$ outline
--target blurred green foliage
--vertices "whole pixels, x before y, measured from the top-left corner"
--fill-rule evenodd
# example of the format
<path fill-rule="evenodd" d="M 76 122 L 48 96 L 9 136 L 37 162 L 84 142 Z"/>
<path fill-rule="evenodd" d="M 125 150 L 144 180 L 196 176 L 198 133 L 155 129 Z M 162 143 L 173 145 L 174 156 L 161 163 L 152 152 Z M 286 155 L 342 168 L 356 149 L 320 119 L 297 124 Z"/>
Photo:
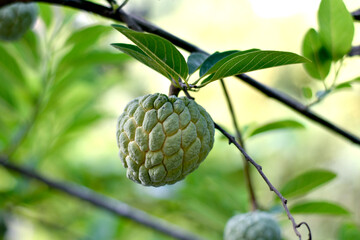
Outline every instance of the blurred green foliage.
<path fill-rule="evenodd" d="M 338 236 L 339 240 L 347 240 L 360 239 L 360 227 L 358 226 L 354 223 L 345 223 L 340 227 L 339 231 L 339 235 Z"/>
<path fill-rule="evenodd" d="M 214 167 L 198 170 L 198 174 L 190 176 L 187 180 L 176 185 L 157 189 L 138 186 L 127 180 L 119 167 L 121 162 L 108 162 L 101 156 L 95 156 L 88 162 L 73 158 L 78 153 L 87 149 L 76 149 L 78 139 L 88 132 L 112 118 L 102 107 L 101 103 L 110 90 L 123 85 L 123 70 L 129 58 L 125 55 L 114 51 L 109 45 L 104 45 L 112 30 L 109 25 L 94 25 L 79 27 L 75 25 L 75 11 L 40 4 L 41 20 L 39 24 L 45 29 L 28 32 L 23 39 L 14 43 L 0 43 L 0 77 L 1 81 L 0 96 L 0 129 L 0 150 L 2 154 L 10 156 L 12 161 L 40 171 L 46 176 L 75 182 L 116 198 L 164 219 L 204 235 L 211 239 L 221 239 L 224 223 L 237 211 L 247 211 L 247 201 L 240 168 L 225 172 L 220 172 Z M 20 238 L 26 234 L 28 239 L 169 239 L 166 236 L 92 207 L 48 188 L 41 184 L 27 179 L 1 168 L 0 177 L 0 207 L 4 213 L 1 218 L 1 236 L 11 240 L 11 234 L 16 234 Z M 29 224 L 34 233 L 29 234 L 27 228 Z M 98 139 L 96 143 L 91 146 L 102 143 L 102 139 Z M 7 231 L 4 229 L 5 212 Z M 228 186 L 227 182 L 235 183 Z"/>
<path fill-rule="evenodd" d="M 142 93 L 141 80 L 134 82 L 125 81 L 125 72 L 130 63 L 130 58 L 117 52 L 109 46 L 112 30 L 108 22 L 84 26 L 77 18 L 77 11 L 40 4 L 41 17 L 35 31 L 29 31 L 21 41 L 13 43 L 0 43 L 0 155 L 9 155 L 12 161 L 36 170 L 49 177 L 60 180 L 73 182 L 90 188 L 98 192 L 115 198 L 202 236 L 208 239 L 221 239 L 226 221 L 236 213 L 249 211 L 248 195 L 244 183 L 244 176 L 240 155 L 236 150 L 229 147 L 227 140 L 217 135 L 214 149 L 201 167 L 183 181 L 174 185 L 158 188 L 142 187 L 126 179 L 124 171 L 116 155 L 115 136 L 115 122 L 117 113 L 109 113 L 105 107 L 114 100 L 107 100 L 119 89 L 125 88 L 122 92 L 131 91 L 137 94 Z M 170 238 L 126 219 L 115 216 L 51 189 L 37 182 L 31 181 L 0 167 L 0 239 L 92 239 L 161 239 Z M 250 141 L 256 141 L 259 135 L 273 130 L 295 128 L 303 129 L 303 125 L 293 121 L 281 121 L 276 120 L 266 125 L 257 125 L 249 130 L 249 136 L 257 134 Z M 318 186 L 332 179 L 332 175 L 314 185 L 306 178 L 301 178 L 314 171 L 304 172 L 296 178 L 286 170 L 281 186 L 288 186 L 287 181 L 293 186 L 306 182 L 310 186 L 295 197 L 300 198 Z M 262 180 L 254 177 L 266 194 L 261 193 L 260 201 L 264 209 L 272 209 L 281 219 L 287 219 L 277 200 L 272 202 L 272 194 L 263 184 Z M 359 230 L 355 222 L 342 225 L 339 229 L 339 239 L 356 239 L 351 237 L 358 236 Z M 114 125 L 114 139 L 103 139 L 104 134 L 99 133 L 109 121 Z M 253 155 L 264 153 L 270 155 L 261 144 L 257 144 Z M 271 141 L 276 143 L 278 138 L 274 137 Z M 114 142 L 113 146 L 108 146 L 108 142 Z M 95 153 L 101 148 L 100 154 Z M 287 136 L 286 140 L 293 136 Z"/>

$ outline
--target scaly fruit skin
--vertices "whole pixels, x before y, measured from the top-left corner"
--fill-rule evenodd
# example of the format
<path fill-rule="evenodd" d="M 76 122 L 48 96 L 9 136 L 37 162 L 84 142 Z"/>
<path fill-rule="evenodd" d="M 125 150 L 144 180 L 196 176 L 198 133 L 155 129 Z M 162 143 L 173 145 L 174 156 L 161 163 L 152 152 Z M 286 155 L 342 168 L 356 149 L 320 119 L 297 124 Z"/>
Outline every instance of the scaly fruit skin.
<path fill-rule="evenodd" d="M 36 3 L 14 3 L 0 8 L 0 40 L 9 41 L 14 41 L 20 39 L 26 32 L 28 30 L 33 26 L 37 17 L 38 9 Z"/>
<path fill-rule="evenodd" d="M 124 111 L 118 118 L 117 133 L 117 139 L 120 158 L 125 168 L 127 168 L 127 177 L 135 182 L 139 183 L 146 186 L 161 186 L 167 184 L 172 184 L 181 180 L 187 175 L 198 167 L 201 162 L 205 159 L 212 147 L 214 142 L 214 124 L 209 114 L 199 105 L 194 101 L 184 97 L 168 96 L 158 93 L 137 98 L 128 103 Z"/>
<path fill-rule="evenodd" d="M 281 231 L 278 223 L 274 220 L 270 214 L 264 212 L 260 212 L 256 211 L 243 214 L 239 214 L 234 216 L 227 222 L 224 233 L 224 240 L 281 240 Z"/>

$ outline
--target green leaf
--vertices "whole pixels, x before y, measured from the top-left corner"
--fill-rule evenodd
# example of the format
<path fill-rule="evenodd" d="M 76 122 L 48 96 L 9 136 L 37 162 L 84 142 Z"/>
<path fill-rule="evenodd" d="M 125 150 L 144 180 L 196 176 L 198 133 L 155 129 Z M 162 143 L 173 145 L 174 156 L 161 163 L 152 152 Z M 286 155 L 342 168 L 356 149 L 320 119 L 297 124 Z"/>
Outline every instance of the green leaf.
<path fill-rule="evenodd" d="M 109 64 L 117 64 L 122 63 L 127 60 L 130 59 L 127 55 L 115 53 L 108 51 L 94 50 L 96 51 L 90 51 L 86 53 L 86 57 L 82 56 L 83 55 L 75 56 L 74 56 L 67 61 L 63 62 L 64 66 L 74 66 L 79 67 L 83 66 L 87 67 L 91 65 L 96 65 L 96 64 L 100 65 Z"/>
<path fill-rule="evenodd" d="M 201 66 L 208 56 L 209 55 L 201 52 L 193 52 L 188 58 L 187 62 L 189 70 L 189 74 L 191 75 L 192 74 Z"/>
<path fill-rule="evenodd" d="M 3 48 L 0 44 L 0 69 L 2 73 L 6 73 L 6 75 L 4 74 L 8 79 L 18 83 L 24 83 L 25 80 L 23 72 L 21 67 L 13 55 L 8 52 L 5 47 Z M 4 82 L 4 79 L 0 80 Z"/>
<path fill-rule="evenodd" d="M 357 78 L 341 83 L 335 86 L 334 89 L 337 90 L 345 88 L 351 88 L 353 83 L 360 83 L 360 77 L 357 77 Z"/>
<path fill-rule="evenodd" d="M 312 93 L 312 89 L 309 87 L 303 87 L 302 90 L 303 96 L 308 99 L 311 99 L 313 94 Z"/>
<path fill-rule="evenodd" d="M 358 77 L 349 81 L 347 82 L 351 84 L 354 83 L 360 83 L 360 77 Z"/>
<path fill-rule="evenodd" d="M 326 78 L 330 71 L 331 65 L 331 57 L 323 45 L 318 34 L 314 29 L 310 29 L 306 34 L 303 42 L 302 49 L 303 55 L 307 58 L 313 62 L 309 63 L 304 63 L 304 67 L 310 76 L 316 79 L 323 80 Z"/>
<path fill-rule="evenodd" d="M 7 227 L 5 219 L 5 214 L 1 209 L 0 214 L 0 239 L 6 239 L 4 238 L 8 230 Z"/>
<path fill-rule="evenodd" d="M 64 67 L 68 65 L 67 63 L 79 58 L 81 56 L 87 55 L 87 50 L 94 48 L 94 46 L 102 37 L 110 32 L 111 28 L 98 25 L 90 26 L 82 28 L 76 31 L 67 39 L 66 44 L 71 46 L 70 50 L 64 55 L 58 65 L 58 69 L 57 69 L 60 73 L 64 71 Z"/>
<path fill-rule="evenodd" d="M 339 90 L 348 88 L 352 88 L 352 85 L 349 83 L 348 83 L 344 82 L 346 83 L 342 83 L 340 84 L 335 86 L 334 89 L 335 90 Z"/>
<path fill-rule="evenodd" d="M 224 58 L 232 54 L 240 52 L 241 51 L 235 50 L 229 50 L 231 51 L 220 52 L 216 52 L 208 57 L 203 63 L 201 66 L 200 71 L 200 77 L 204 76 L 204 75 L 208 74 L 208 71 L 218 62 Z"/>
<path fill-rule="evenodd" d="M 343 207 L 335 203 L 332 203 L 324 201 L 310 201 L 312 202 L 299 203 L 294 205 L 289 209 L 292 214 L 315 214 L 336 215 L 345 215 L 349 214 L 348 210 L 347 210 Z"/>
<path fill-rule="evenodd" d="M 279 121 L 271 122 L 256 128 L 249 134 L 249 137 L 262 133 L 274 130 L 285 129 L 301 129 L 305 128 L 304 125 L 297 121 L 293 120 L 281 120 Z"/>
<path fill-rule="evenodd" d="M 0 99 L 1 107 L 10 110 L 15 110 L 18 106 L 16 99 L 16 96 L 13 91 L 8 91 L 8 89 L 14 89 L 14 84 L 10 81 L 3 80 L 2 85 L 2 86 L 0 89 Z M 4 76 L 1 73 L 0 72 L 0 77 Z M 1 108 L 2 112 L 6 112 L 2 109 Z M 1 71 L 1 67 L 0 69 Z"/>
<path fill-rule="evenodd" d="M 319 9 L 318 13 L 319 31 L 319 35 L 324 45 L 334 61 L 341 59 L 344 56 L 350 51 L 353 38 L 354 34 L 354 25 L 352 17 L 342 0 L 322 0 Z"/>
<path fill-rule="evenodd" d="M 201 83 L 207 83 L 216 80 L 224 78 L 230 76 L 237 75 L 243 73 L 272 67 L 285 65 L 299 63 L 305 63 L 309 61 L 305 58 L 300 56 L 294 53 L 289 52 L 273 51 L 263 51 L 260 50 L 256 51 L 250 51 L 245 53 L 241 52 L 235 53 L 228 56 L 224 58 L 215 64 L 212 68 L 208 70 L 206 74 L 212 74 Z"/>
<path fill-rule="evenodd" d="M 304 173 L 294 178 L 289 181 L 282 187 L 280 191 L 286 199 L 287 198 L 296 197 L 304 195 L 308 193 L 315 188 L 320 186 L 330 181 L 336 177 L 336 174 L 330 171 L 321 169 L 317 169 L 319 170 L 311 170 Z"/>
<path fill-rule="evenodd" d="M 160 71 L 168 73 L 165 75 L 168 79 L 178 81 L 179 78 L 183 79 L 185 82 L 188 75 L 188 67 L 184 58 L 182 55 L 171 42 L 156 35 L 152 34 L 142 33 L 131 30 L 123 26 L 119 25 L 112 25 L 114 28 L 124 35 L 138 46 L 154 63 L 153 65 L 157 65 L 157 69 L 163 69 Z"/>
<path fill-rule="evenodd" d="M 143 52 L 141 49 L 134 45 L 118 43 L 119 44 L 112 44 L 114 47 L 131 56 L 140 62 L 144 64 L 168 78 L 169 77 L 168 72 L 163 69 L 165 68 L 159 67 L 159 65 Z"/>
<path fill-rule="evenodd" d="M 47 4 L 39 3 L 38 4 L 40 11 L 40 16 L 44 22 L 47 28 L 49 28 L 51 25 L 53 18 L 52 9 L 51 5 Z"/>
<path fill-rule="evenodd" d="M 36 68 L 39 67 L 41 60 L 42 51 L 40 47 L 40 41 L 39 37 L 36 32 L 31 31 L 27 31 L 25 35 L 21 38 L 21 40 L 16 42 L 14 45 L 16 48 L 19 55 L 21 55 L 26 62 L 26 64 L 29 64 L 32 68 Z"/>
<path fill-rule="evenodd" d="M 94 25 L 96 26 L 90 26 L 82 28 L 76 31 L 67 39 L 66 44 L 71 46 L 66 54 L 60 59 L 57 69 L 57 75 L 62 74 L 65 70 L 65 68 L 69 66 L 69 63 L 72 63 L 72 66 L 75 67 L 83 61 L 85 55 L 88 56 L 88 51 L 94 49 L 97 42 L 99 42 L 102 37 L 109 33 L 112 29 L 108 27 L 100 26 Z M 79 60 L 82 56 L 82 58 L 79 62 Z M 77 63 L 73 62 L 77 61 Z"/>
<path fill-rule="evenodd" d="M 99 38 L 108 33 L 110 33 L 111 29 L 111 28 L 100 25 L 96 25 L 92 26 L 88 26 L 80 29 L 75 32 L 67 39 L 66 44 L 73 44 L 79 49 L 86 49 L 92 46 Z"/>
<path fill-rule="evenodd" d="M 15 187 L 16 183 L 16 178 L 15 178 L 9 173 L 7 169 L 1 168 L 0 169 L 0 174 L 2 178 L 2 181 L 0 183 L 0 192 L 6 192 L 11 190 Z"/>
<path fill-rule="evenodd" d="M 338 234 L 338 240 L 351 240 L 360 239 L 360 228 L 354 223 L 344 223 L 340 228 Z"/>
<path fill-rule="evenodd" d="M 257 49 L 253 48 L 255 49 L 250 49 L 242 51 L 236 50 L 231 50 L 223 52 L 216 52 L 208 57 L 204 62 L 201 67 L 200 70 L 200 77 L 210 74 L 214 72 L 212 68 L 213 66 L 221 60 L 228 56 L 229 56 L 235 53 L 241 54 L 245 54 L 251 52 L 258 51 L 261 49 Z"/>

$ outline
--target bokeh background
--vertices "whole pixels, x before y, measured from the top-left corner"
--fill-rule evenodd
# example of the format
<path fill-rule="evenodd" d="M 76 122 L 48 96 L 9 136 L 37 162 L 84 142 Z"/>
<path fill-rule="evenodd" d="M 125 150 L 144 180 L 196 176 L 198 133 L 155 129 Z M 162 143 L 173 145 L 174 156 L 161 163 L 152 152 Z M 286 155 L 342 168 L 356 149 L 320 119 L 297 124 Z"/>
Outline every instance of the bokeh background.
<path fill-rule="evenodd" d="M 116 119 L 127 103 L 135 97 L 155 92 L 168 93 L 169 81 L 154 71 L 113 49 L 109 43 L 128 41 L 109 26 L 112 21 L 68 8 L 39 4 L 40 16 L 33 30 L 17 43 L 0 42 L 0 154 L 10 154 L 12 162 L 34 169 L 51 178 L 83 185 L 161 218 L 208 239 L 221 239 L 226 221 L 235 214 L 249 211 L 248 195 L 244 184 L 243 165 L 239 152 L 217 133 L 214 148 L 201 166 L 183 181 L 171 186 L 156 188 L 140 186 L 127 179 L 119 158 L 115 137 Z M 227 78 L 226 82 L 235 107 L 238 122 L 243 129 L 282 119 L 293 119 L 305 125 L 306 129 L 273 131 L 246 139 L 247 152 L 259 163 L 273 184 L 279 188 L 290 179 L 310 169 L 327 169 L 337 174 L 336 179 L 301 198 L 292 200 L 289 205 L 305 199 L 337 202 L 352 213 L 344 216 L 320 215 L 293 215 L 297 221 L 306 221 L 310 224 L 314 239 L 340 239 L 344 231 L 360 225 L 360 148 L 352 143 L 297 114 L 237 79 Z M 289 51 L 301 54 L 302 39 L 309 28 L 317 28 L 316 12 L 320 1 L 212 0 L 158 0 L 154 1 L 130 0 L 125 10 L 141 15 L 155 24 L 209 52 L 254 48 Z M 126 219 L 118 217 L 1 168 L 0 169 L 0 239 L 13 240 L 70 239 L 171 239 L 166 236 Z M 334 123 L 360 136 L 360 85 L 354 84 L 352 89 L 343 90 L 332 94 L 311 108 Z M 309 77 L 301 65 L 293 65 L 249 73 L 259 81 L 282 91 L 307 105 L 315 99 L 305 99 L 302 93 L 302 87 L 310 87 L 314 92 L 323 90 L 323 84 Z M 230 115 L 219 83 L 214 82 L 192 95 L 209 112 L 215 121 L 233 133 Z M 274 195 L 253 168 L 252 175 L 259 203 L 265 209 L 271 209 L 282 227 L 283 239 L 296 239 L 291 226 Z M 359 56 L 345 59 L 338 81 L 343 82 L 359 76 Z M 360 7 L 358 0 L 343 1 L 351 12 Z M 356 23 L 354 46 L 360 42 L 359 27 Z M 305 237 L 307 230 L 299 229 Z"/>

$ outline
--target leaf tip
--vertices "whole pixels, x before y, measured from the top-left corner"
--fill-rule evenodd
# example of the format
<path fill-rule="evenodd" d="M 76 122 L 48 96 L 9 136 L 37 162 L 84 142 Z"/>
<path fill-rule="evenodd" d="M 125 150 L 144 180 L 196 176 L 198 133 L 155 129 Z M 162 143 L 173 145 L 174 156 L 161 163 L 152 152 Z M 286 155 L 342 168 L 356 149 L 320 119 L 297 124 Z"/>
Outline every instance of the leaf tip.
<path fill-rule="evenodd" d="M 307 64 L 308 63 L 312 63 L 312 61 L 311 60 L 307 58 L 302 56 L 303 59 L 303 63 Z"/>

